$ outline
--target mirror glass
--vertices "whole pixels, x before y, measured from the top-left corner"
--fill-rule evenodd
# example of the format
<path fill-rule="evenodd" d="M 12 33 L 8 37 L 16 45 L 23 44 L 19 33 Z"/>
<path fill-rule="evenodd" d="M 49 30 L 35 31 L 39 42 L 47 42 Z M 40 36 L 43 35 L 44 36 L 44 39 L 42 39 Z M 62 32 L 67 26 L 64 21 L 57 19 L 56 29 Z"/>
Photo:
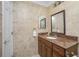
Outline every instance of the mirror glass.
<path fill-rule="evenodd" d="M 54 32 L 61 33 L 65 34 L 65 11 L 63 11 L 65 10 L 61 11 L 52 15 L 52 21 L 51 24 L 52 22 L 51 27 L 51 31 Z"/>

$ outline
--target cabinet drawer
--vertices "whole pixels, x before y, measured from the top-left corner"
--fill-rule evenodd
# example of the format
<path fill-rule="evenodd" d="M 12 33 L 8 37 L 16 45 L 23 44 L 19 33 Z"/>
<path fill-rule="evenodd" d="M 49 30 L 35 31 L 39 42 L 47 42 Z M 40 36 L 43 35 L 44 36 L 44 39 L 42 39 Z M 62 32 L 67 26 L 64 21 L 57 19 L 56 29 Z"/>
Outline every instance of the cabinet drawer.
<path fill-rule="evenodd" d="M 53 53 L 57 54 L 57 53 L 62 56 L 64 56 L 64 49 L 54 44 L 53 45 Z M 54 51 L 55 51 L 55 52 L 54 53 Z"/>

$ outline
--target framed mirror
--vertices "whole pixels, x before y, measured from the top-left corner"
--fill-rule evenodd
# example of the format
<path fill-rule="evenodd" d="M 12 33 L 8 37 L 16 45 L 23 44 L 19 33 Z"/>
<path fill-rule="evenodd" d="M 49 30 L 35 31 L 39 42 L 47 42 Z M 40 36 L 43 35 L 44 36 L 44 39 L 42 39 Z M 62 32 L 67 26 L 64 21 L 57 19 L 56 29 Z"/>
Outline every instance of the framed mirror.
<path fill-rule="evenodd" d="M 43 16 L 42 15 L 39 19 L 39 28 L 42 29 L 46 29 L 46 18 Z"/>
<path fill-rule="evenodd" d="M 61 11 L 56 13 L 51 16 L 51 32 L 53 32 L 65 34 L 66 29 L 65 26 L 65 10 L 63 10 Z"/>

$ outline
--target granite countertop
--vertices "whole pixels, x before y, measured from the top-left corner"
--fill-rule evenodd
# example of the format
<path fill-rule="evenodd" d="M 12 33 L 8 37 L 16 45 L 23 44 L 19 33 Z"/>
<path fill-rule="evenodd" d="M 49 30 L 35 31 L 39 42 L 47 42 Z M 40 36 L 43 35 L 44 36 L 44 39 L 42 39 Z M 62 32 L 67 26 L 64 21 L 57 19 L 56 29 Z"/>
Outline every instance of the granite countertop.
<path fill-rule="evenodd" d="M 65 49 L 66 49 L 74 45 L 78 44 L 78 41 L 72 40 L 74 39 L 70 39 L 63 37 L 58 37 L 55 39 L 50 39 L 46 38 L 49 36 L 47 35 L 38 35 L 42 38 L 48 40 L 48 41 L 53 43 Z M 51 36 L 49 37 L 54 37 L 52 36 Z"/>

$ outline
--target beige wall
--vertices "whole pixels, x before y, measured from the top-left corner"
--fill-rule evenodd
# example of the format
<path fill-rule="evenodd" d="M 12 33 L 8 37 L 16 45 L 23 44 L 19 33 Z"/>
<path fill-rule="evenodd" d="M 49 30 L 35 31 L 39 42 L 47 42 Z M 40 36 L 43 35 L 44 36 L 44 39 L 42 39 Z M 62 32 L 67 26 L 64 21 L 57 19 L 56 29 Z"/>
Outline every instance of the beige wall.
<path fill-rule="evenodd" d="M 2 2 L 0 0 L 0 56 L 2 56 Z"/>
<path fill-rule="evenodd" d="M 48 12 L 47 14 L 47 8 L 43 7 L 39 5 L 34 4 L 31 2 L 13 2 L 13 23 L 14 37 L 14 56 L 32 56 L 37 55 L 38 52 L 37 51 L 38 46 L 37 48 L 38 43 L 37 45 L 37 39 L 36 38 L 34 39 L 32 35 L 33 28 L 36 28 L 37 32 L 44 32 L 48 31 L 48 28 L 47 28 L 44 30 L 40 30 L 39 27 L 39 23 L 38 25 L 39 21 L 39 17 L 41 16 L 45 16 L 47 19 L 46 19 L 48 23 L 48 17 L 47 18 L 48 14 L 47 16 Z M 47 25 L 48 27 L 48 24 Z"/>

